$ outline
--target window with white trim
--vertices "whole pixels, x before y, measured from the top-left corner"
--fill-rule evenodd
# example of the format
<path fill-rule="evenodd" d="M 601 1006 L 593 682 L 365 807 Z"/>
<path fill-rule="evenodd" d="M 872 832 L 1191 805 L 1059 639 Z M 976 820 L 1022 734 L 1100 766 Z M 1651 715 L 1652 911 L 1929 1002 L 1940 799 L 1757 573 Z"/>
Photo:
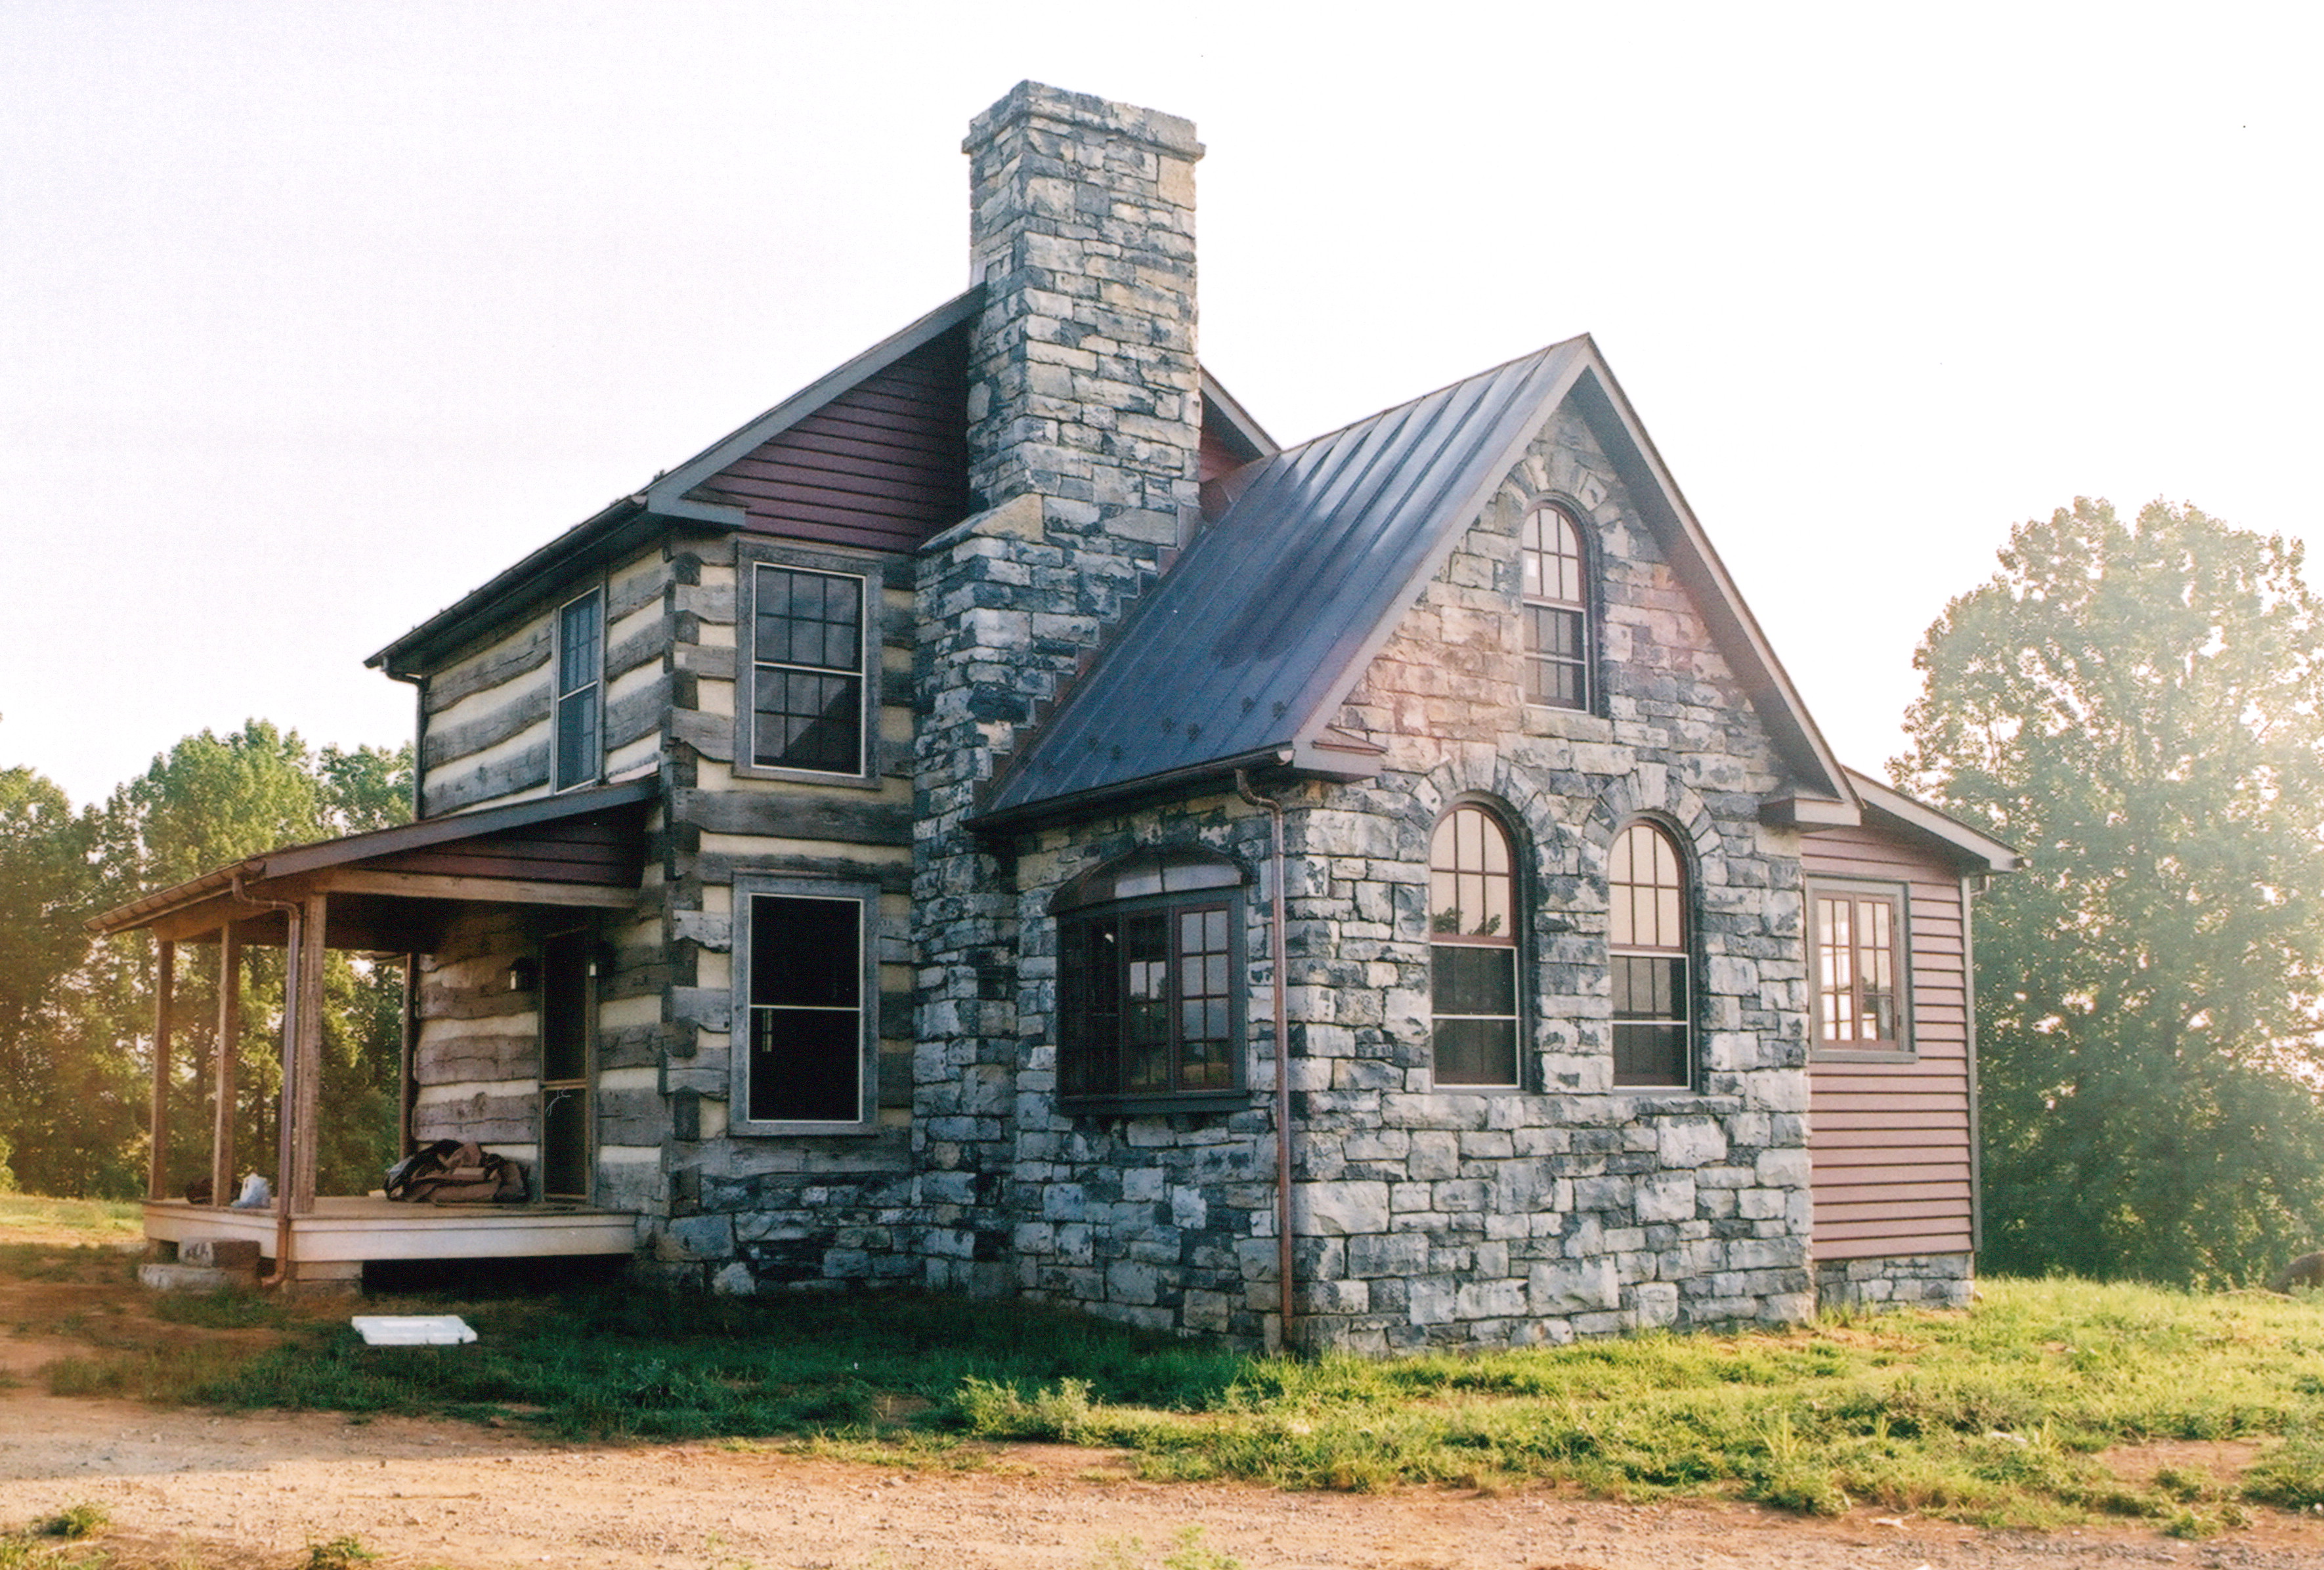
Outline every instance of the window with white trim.
<path fill-rule="evenodd" d="M 1536 706 L 1587 711 L 1595 700 L 1592 691 L 1587 558 L 1580 523 L 1560 504 L 1545 501 L 1527 513 L 1521 526 L 1519 546 L 1526 659 L 1526 702 Z"/>
<path fill-rule="evenodd" d="M 1612 842 L 1609 877 L 1609 956 L 1612 987 L 1614 1084 L 1624 1087 L 1685 1087 L 1690 1083 L 1692 1021 L 1689 881 L 1683 858 L 1670 833 L 1655 823 L 1640 820 L 1626 826 Z"/>
<path fill-rule="evenodd" d="M 843 1133 L 868 1129 L 875 1121 L 878 1028 L 877 928 L 880 895 L 876 886 L 737 876 L 734 891 L 734 1005 L 733 1020 L 733 1093 L 729 1125 L 735 1134 Z"/>
<path fill-rule="evenodd" d="M 1901 1055 L 1911 1051 L 1906 1005 L 1906 890 L 1900 885 L 1816 879 L 1808 882 L 1814 1004 L 1814 1043 L 1819 1054 L 1839 1056 L 1849 1054 Z"/>
<path fill-rule="evenodd" d="M 1513 1087 L 1518 1084 L 1518 958 L 1517 878 L 1511 839 L 1500 819 L 1481 806 L 1463 803 L 1441 818 L 1432 838 L 1429 893 L 1434 1080 L 1438 1086 Z"/>
<path fill-rule="evenodd" d="M 554 789 L 558 791 L 596 782 L 603 771 L 601 683 L 603 636 L 602 592 L 595 589 L 564 605 L 558 612 L 554 676 Z"/>

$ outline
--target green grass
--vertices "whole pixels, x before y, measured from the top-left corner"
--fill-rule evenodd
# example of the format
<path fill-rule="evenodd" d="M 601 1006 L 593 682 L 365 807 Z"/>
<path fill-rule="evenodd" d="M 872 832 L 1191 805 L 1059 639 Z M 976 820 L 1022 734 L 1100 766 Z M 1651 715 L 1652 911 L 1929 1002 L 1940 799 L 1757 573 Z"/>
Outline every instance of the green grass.
<path fill-rule="evenodd" d="M 0 1243 L 10 1241 L 12 1235 L 51 1236 L 60 1233 L 91 1244 L 125 1245 L 142 1241 L 142 1207 L 138 1202 L 72 1199 L 0 1193 Z"/>
<path fill-rule="evenodd" d="M 366 1348 L 342 1324 L 292 1326 L 288 1345 L 192 1387 L 198 1399 L 235 1406 L 422 1413 L 537 1422 L 568 1437 L 725 1437 L 941 1464 L 966 1440 L 1043 1439 L 1126 1450 L 1151 1480 L 1240 1478 L 1295 1489 L 1378 1490 L 1415 1483 L 1494 1487 L 1560 1480 L 1607 1498 L 1739 1497 L 1806 1513 L 1835 1513 L 1855 1503 L 1990 1525 L 2047 1527 L 2107 1515 L 2143 1518 L 2185 1536 L 2234 1525 L 2241 1504 L 2181 1473 L 2126 1484 L 2098 1459 L 2107 1446 L 2159 1440 L 2255 1439 L 2268 1446 L 2242 1491 L 2248 1501 L 2297 1510 L 2324 1501 L 2324 1314 L 2314 1302 L 2048 1281 L 1987 1282 L 1977 1310 L 1835 1319 L 1794 1331 L 1634 1338 L 1501 1354 L 1277 1361 L 1140 1336 L 1072 1316 L 910 1296 L 672 1300 L 636 1288 L 605 1287 L 533 1299 L 426 1305 L 465 1312 L 482 1339 L 459 1348 Z"/>

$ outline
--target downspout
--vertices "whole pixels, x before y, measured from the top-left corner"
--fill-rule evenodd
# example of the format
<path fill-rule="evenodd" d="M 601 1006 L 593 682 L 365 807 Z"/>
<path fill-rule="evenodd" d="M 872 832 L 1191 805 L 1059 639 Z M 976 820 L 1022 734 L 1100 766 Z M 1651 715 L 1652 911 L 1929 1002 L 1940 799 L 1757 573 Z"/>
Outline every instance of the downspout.
<path fill-rule="evenodd" d="M 1291 1064 L 1287 1029 L 1287 984 L 1283 808 L 1279 800 L 1259 795 L 1250 786 L 1247 769 L 1235 770 L 1236 789 L 1242 799 L 1270 814 L 1270 919 L 1274 1046 L 1276 1051 L 1274 1104 L 1277 1173 L 1276 1208 L 1281 1348 L 1287 1354 L 1295 1349 L 1295 1258 L 1293 1224 L 1294 1147 L 1291 1120 Z"/>
<path fill-rule="evenodd" d="M 1978 1051 L 1976 1004 L 1977 983 L 1971 933 L 1971 914 L 1974 897 L 1983 892 L 1987 881 L 1983 874 L 1967 874 L 1960 878 L 1960 908 L 1963 956 L 1965 1050 L 1968 1076 L 1969 1128 L 1971 1198 L 1971 1223 L 1972 1272 L 1976 1270 L 1983 1252 L 1984 1230 L 1981 1121 L 1978 1079 Z"/>
<path fill-rule="evenodd" d="M 291 1266 L 290 1171 L 292 1155 L 294 1088 L 297 1052 L 294 1043 L 298 1009 L 298 959 L 303 942 L 303 905 L 298 903 L 257 898 L 246 894 L 243 886 L 243 872 L 235 872 L 230 887 L 235 902 L 254 907 L 284 912 L 287 923 L 284 997 L 284 1033 L 274 1206 L 277 1234 L 274 1272 L 259 1281 L 262 1287 L 279 1287 L 288 1279 Z"/>
<path fill-rule="evenodd" d="M 427 678 L 425 675 L 399 672 L 391 666 L 382 666 L 383 672 L 392 679 L 410 684 L 414 687 L 415 703 L 411 796 L 411 820 L 416 822 L 425 819 L 424 791 L 425 766 L 424 756 L 427 740 Z"/>

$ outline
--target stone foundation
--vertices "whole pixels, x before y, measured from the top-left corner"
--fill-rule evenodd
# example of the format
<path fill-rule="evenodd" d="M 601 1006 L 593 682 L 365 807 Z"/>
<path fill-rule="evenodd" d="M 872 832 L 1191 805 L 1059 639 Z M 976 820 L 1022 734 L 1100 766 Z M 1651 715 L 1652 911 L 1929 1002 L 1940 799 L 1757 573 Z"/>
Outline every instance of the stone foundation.
<path fill-rule="evenodd" d="M 1817 1303 L 1822 1308 L 1882 1308 L 1904 1306 L 1950 1308 L 1966 1307 L 1974 1298 L 1974 1257 L 1964 1254 L 1871 1257 L 1819 1263 L 1814 1270 Z"/>

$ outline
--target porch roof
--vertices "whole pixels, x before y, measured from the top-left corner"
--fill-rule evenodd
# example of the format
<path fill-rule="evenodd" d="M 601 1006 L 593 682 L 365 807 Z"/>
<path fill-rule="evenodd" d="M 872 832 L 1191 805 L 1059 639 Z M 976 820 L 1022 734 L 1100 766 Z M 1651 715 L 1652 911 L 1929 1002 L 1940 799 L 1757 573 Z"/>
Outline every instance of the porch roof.
<path fill-rule="evenodd" d="M 646 821 L 659 781 L 649 777 L 449 815 L 253 856 L 116 907 L 88 921 L 88 930 L 103 935 L 147 929 L 164 940 L 207 941 L 233 923 L 244 942 L 280 946 L 287 941 L 288 918 L 274 902 L 327 892 L 327 948 L 426 953 L 438 946 L 446 920 L 461 902 L 623 909 L 634 902 L 644 868 Z"/>

